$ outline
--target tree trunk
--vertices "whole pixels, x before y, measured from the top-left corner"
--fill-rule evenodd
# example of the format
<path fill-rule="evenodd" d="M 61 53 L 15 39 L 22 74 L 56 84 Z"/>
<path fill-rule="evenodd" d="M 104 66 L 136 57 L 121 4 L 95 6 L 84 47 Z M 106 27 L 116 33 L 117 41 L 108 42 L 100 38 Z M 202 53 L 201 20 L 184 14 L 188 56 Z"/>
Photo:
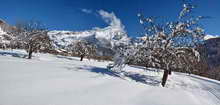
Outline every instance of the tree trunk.
<path fill-rule="evenodd" d="M 81 55 L 81 57 L 80 61 L 83 61 L 84 55 Z"/>
<path fill-rule="evenodd" d="M 29 55 L 28 53 L 28 59 L 31 59 L 32 57 L 33 50 L 31 45 L 29 45 L 29 50 L 28 51 Z"/>
<path fill-rule="evenodd" d="M 164 88 L 165 85 L 168 77 L 169 71 L 168 70 L 164 70 L 163 78 L 162 79 L 162 83 L 161 83 Z"/>
<path fill-rule="evenodd" d="M 172 73 L 171 69 L 170 71 L 169 69 L 169 75 L 173 74 Z"/>

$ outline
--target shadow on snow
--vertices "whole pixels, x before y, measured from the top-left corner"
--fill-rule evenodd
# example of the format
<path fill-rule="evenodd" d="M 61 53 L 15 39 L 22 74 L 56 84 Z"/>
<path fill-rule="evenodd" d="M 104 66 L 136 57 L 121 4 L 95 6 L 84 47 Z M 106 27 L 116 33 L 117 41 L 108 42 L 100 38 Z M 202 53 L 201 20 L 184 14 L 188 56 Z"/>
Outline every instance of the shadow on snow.
<path fill-rule="evenodd" d="M 26 56 L 28 55 L 19 53 L 13 52 L 8 52 L 0 51 L 0 55 L 5 56 L 9 56 L 7 55 L 14 57 L 23 58 L 28 57 Z"/>
<path fill-rule="evenodd" d="M 66 68 L 69 70 L 79 71 L 83 71 L 85 70 L 90 72 L 97 73 L 103 75 L 107 75 L 119 78 L 125 80 L 129 79 L 130 80 L 134 80 L 134 81 L 149 85 L 154 86 L 160 86 L 158 85 L 162 82 L 161 81 L 157 79 L 157 76 L 153 76 L 136 73 L 126 72 L 125 71 L 119 72 L 109 70 L 106 68 L 97 67 L 89 66 L 83 66 L 85 67 L 71 68 Z"/>
<path fill-rule="evenodd" d="M 125 77 L 131 78 L 129 79 L 134 80 L 137 82 L 141 82 L 140 83 L 151 85 L 154 86 L 160 86 L 158 85 L 162 82 L 161 81 L 157 79 L 157 76 L 143 75 L 145 74 L 132 73 L 126 72 L 124 73 Z"/>
<path fill-rule="evenodd" d="M 158 76 L 153 76 L 141 74 L 128 72 L 124 71 L 120 72 L 116 72 L 116 71 L 109 70 L 106 68 L 97 67 L 93 66 L 83 66 L 85 67 L 72 68 L 66 67 L 67 70 L 82 71 L 84 70 L 99 74 L 103 75 L 107 75 L 119 78 L 125 80 L 126 80 L 126 78 L 130 79 L 131 80 L 145 84 L 151 85 L 153 86 L 157 86 L 159 85 L 161 81 L 160 81 L 155 78 Z M 8 52 L 0 51 L 0 55 L 4 56 L 8 56 L 8 55 L 13 57 L 24 58 L 28 56 L 25 54 L 23 54 L 15 52 Z M 58 58 L 70 60 L 76 60 L 76 59 L 69 57 L 59 56 L 55 56 Z"/>

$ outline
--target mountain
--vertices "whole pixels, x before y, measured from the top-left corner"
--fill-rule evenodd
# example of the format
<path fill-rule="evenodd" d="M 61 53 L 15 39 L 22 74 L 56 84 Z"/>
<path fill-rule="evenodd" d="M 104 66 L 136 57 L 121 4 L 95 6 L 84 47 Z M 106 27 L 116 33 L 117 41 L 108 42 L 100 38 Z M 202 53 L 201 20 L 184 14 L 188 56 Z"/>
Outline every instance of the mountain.
<path fill-rule="evenodd" d="M 4 32 L 11 32 L 15 30 L 17 28 L 14 26 L 12 26 L 6 23 L 4 20 L 0 19 L 0 30 Z"/>
<path fill-rule="evenodd" d="M 214 38 L 218 38 L 220 36 L 214 35 L 206 35 L 204 38 L 204 40 L 208 40 Z"/>
<path fill-rule="evenodd" d="M 50 37 L 54 42 L 54 47 L 57 49 L 63 49 L 74 41 L 77 40 L 86 40 L 91 43 L 96 45 L 98 49 L 98 54 L 102 56 L 113 56 L 114 51 L 113 53 L 112 49 L 115 45 L 122 44 L 129 44 L 127 43 L 131 40 L 130 39 L 126 33 L 125 29 L 124 31 L 124 26 L 121 21 L 113 12 L 111 13 L 108 12 L 103 10 L 99 10 L 96 14 L 98 14 L 104 21 L 107 25 L 106 27 L 102 28 L 98 28 L 96 27 L 90 30 L 80 31 L 51 31 L 48 33 Z"/>
<path fill-rule="evenodd" d="M 117 27 L 107 26 L 109 27 L 101 28 L 95 28 L 91 30 L 82 31 L 78 32 L 68 31 L 51 31 L 47 34 L 50 36 L 51 40 L 53 40 L 54 44 L 53 44 L 56 49 L 64 49 L 69 45 L 75 41 L 78 40 L 86 40 L 91 43 L 96 45 L 98 47 L 98 51 L 99 55 L 106 56 L 112 56 L 113 54 L 114 53 L 110 50 L 116 45 L 121 44 L 129 44 L 127 43 L 131 40 L 130 39 L 124 31 Z"/>
<path fill-rule="evenodd" d="M 211 38 L 207 40 L 205 40 L 204 47 L 203 45 L 206 55 L 206 59 L 210 67 L 213 68 L 220 66 L 220 37 L 215 37 L 217 38 Z"/>
<path fill-rule="evenodd" d="M 14 26 L 11 26 L 6 23 L 6 22 L 1 19 L 0 20 L 0 48 L 6 48 L 4 47 L 9 46 L 10 42 L 13 38 L 13 36 L 8 34 L 9 33 L 16 29 Z"/>

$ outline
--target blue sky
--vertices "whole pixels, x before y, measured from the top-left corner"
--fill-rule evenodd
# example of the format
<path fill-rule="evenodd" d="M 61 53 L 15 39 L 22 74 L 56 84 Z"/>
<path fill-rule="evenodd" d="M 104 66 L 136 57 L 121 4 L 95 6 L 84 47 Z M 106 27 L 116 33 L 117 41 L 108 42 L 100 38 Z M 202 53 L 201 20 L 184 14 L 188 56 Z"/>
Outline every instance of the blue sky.
<path fill-rule="evenodd" d="M 170 19 L 175 19 L 181 9 L 181 0 L 0 0 L 0 18 L 1 18 L 10 24 L 14 24 L 20 20 L 30 20 L 32 19 L 41 21 L 46 24 L 49 29 L 54 30 L 54 29 L 59 30 L 71 30 L 75 31 L 92 29 L 94 27 L 105 27 L 108 25 L 103 21 L 102 17 L 98 15 L 97 10 L 103 10 L 111 13 L 112 12 L 119 18 L 124 25 L 126 30 L 130 36 L 139 36 L 142 29 L 141 25 L 139 23 L 137 15 L 138 13 L 142 13 L 146 16 L 162 16 L 166 17 Z M 220 35 L 220 0 L 194 0 L 194 3 L 198 6 L 194 13 L 195 15 L 210 16 L 211 18 L 202 21 L 205 28 L 207 34 Z"/>

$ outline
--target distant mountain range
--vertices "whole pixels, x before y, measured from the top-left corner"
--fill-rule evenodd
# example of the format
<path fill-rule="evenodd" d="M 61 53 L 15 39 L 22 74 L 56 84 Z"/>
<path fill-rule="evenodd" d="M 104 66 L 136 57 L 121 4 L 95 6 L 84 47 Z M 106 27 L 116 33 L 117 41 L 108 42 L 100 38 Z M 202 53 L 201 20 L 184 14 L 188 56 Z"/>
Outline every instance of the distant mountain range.
<path fill-rule="evenodd" d="M 90 30 L 78 32 L 68 31 L 50 31 L 48 34 L 53 41 L 54 43 L 54 47 L 57 49 L 66 49 L 64 48 L 77 40 L 86 40 L 91 43 L 96 45 L 97 46 L 99 51 L 99 55 L 106 56 L 112 56 L 112 51 L 109 49 L 111 49 L 115 46 L 113 45 L 121 44 L 121 43 L 125 44 L 129 43 L 130 39 L 125 32 L 114 27 L 108 27 L 104 28 L 98 28 Z M 109 52 L 106 52 L 107 51 Z"/>

